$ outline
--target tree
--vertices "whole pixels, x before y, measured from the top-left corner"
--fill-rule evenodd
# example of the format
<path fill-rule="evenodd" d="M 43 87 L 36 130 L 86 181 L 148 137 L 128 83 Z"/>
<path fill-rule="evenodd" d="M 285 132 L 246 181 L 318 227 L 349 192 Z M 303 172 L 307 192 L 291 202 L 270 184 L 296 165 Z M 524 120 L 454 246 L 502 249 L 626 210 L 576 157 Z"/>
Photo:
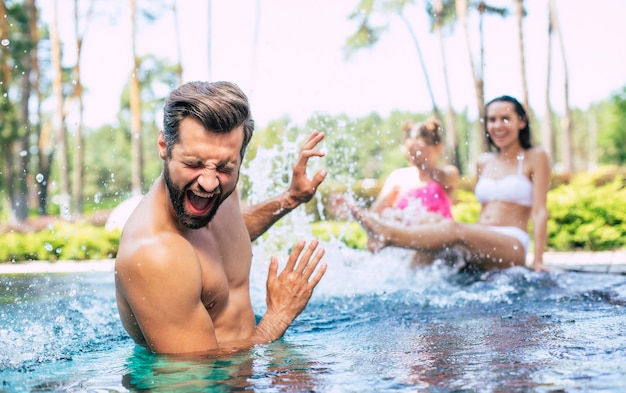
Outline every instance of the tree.
<path fill-rule="evenodd" d="M 431 102 L 433 116 L 441 120 L 441 114 L 434 98 L 434 94 L 430 82 L 430 78 L 426 67 L 418 38 L 411 23 L 404 15 L 404 8 L 409 1 L 380 0 L 380 4 L 375 0 L 361 0 L 355 11 L 348 17 L 353 20 L 358 20 L 359 26 L 355 33 L 347 39 L 344 48 L 344 53 L 348 58 L 359 49 L 372 47 L 379 41 L 381 32 L 386 28 L 372 26 L 370 19 L 374 13 L 382 13 L 383 15 L 396 14 L 403 22 L 406 26 L 410 34 L 415 47 L 424 77 L 427 89 Z M 381 6 L 376 8 L 377 3 Z"/>
<path fill-rule="evenodd" d="M 30 118 L 30 107 L 29 103 L 32 89 L 31 76 L 33 49 L 36 45 L 32 33 L 33 23 L 31 18 L 36 17 L 35 2 L 30 0 L 22 3 L 12 2 L 7 9 L 5 1 L 0 1 L 0 27 L 1 41 L 0 80 L 1 84 L 0 111 L 0 129 L 1 149 L 4 162 L 2 170 L 8 197 L 8 204 L 7 208 L 10 222 L 21 222 L 25 220 L 28 214 L 29 164 L 32 150 L 29 145 L 31 131 Z"/>
<path fill-rule="evenodd" d="M 547 59 L 546 87 L 545 94 L 545 111 L 542 123 L 541 138 L 541 143 L 554 163 L 554 154 L 552 124 L 552 118 L 553 114 L 550 100 L 551 80 L 552 45 L 553 18 L 552 17 L 552 8 L 549 6 L 548 15 L 548 38 L 547 42 L 548 46 Z"/>
<path fill-rule="evenodd" d="M 446 131 L 445 133 L 447 153 L 453 155 L 448 160 L 462 172 L 460 161 L 454 110 L 452 106 L 449 78 L 448 74 L 446 54 L 443 33 L 443 28 L 444 24 L 448 24 L 454 15 L 454 4 L 450 1 L 434 0 L 431 7 L 427 8 L 428 14 L 432 16 L 433 29 L 437 35 L 440 47 L 440 52 L 442 60 L 442 69 L 445 88 L 446 104 Z"/>
<path fill-rule="evenodd" d="M 607 122 L 599 125 L 598 146 L 600 153 L 600 161 L 606 164 L 610 163 L 622 166 L 626 164 L 626 149 L 623 148 L 626 146 L 626 127 L 623 126 L 626 124 L 626 85 L 621 90 L 616 92 L 611 96 L 607 110 L 607 116 L 602 116 L 602 118 L 610 118 Z"/>
<path fill-rule="evenodd" d="M 479 14 L 478 24 L 479 38 L 479 58 L 477 66 L 475 61 L 471 43 L 469 36 L 469 29 L 467 21 L 467 17 L 470 5 L 467 0 L 456 0 L 456 7 L 458 22 L 461 26 L 464 33 L 471 71 L 474 82 L 475 92 L 477 104 L 479 122 L 477 124 L 481 132 L 476 135 L 483 135 L 481 124 L 480 123 L 484 117 L 484 108 L 485 104 L 484 93 L 484 38 L 483 27 L 485 14 L 492 14 L 504 17 L 508 14 L 507 9 L 499 7 L 492 6 L 483 1 L 471 5 L 476 8 Z M 487 150 L 486 138 L 481 138 L 480 143 L 483 151 Z"/>
<path fill-rule="evenodd" d="M 15 220 L 12 186 L 13 186 L 13 174 L 12 165 L 13 161 L 12 150 L 12 143 L 16 126 L 15 121 L 15 109 L 10 99 L 9 89 L 11 82 L 11 68 L 9 64 L 10 54 L 9 48 L 10 42 L 8 37 L 10 36 L 9 27 L 12 14 L 8 11 L 4 0 L 0 0 L 0 15 L 6 15 L 0 18 L 0 37 L 1 41 L 0 46 L 0 79 L 0 126 L 2 142 L 0 148 L 2 150 L 3 166 L 3 182 L 8 192 L 8 199 L 9 203 L 7 207 L 10 222 Z"/>
<path fill-rule="evenodd" d="M 518 39 L 520 58 L 520 73 L 523 93 L 522 102 L 524 106 L 527 113 L 530 114 L 529 96 L 526 70 L 525 63 L 524 37 L 523 28 L 523 19 L 526 14 L 523 5 L 523 0 L 515 0 L 515 9 L 518 31 Z"/>
<path fill-rule="evenodd" d="M 79 215 L 82 215 L 83 205 L 83 188 L 84 166 L 84 150 L 83 123 L 84 106 L 83 97 L 83 88 L 81 80 L 81 70 L 80 65 L 84 38 L 92 15 L 93 7 L 93 0 L 89 1 L 88 8 L 83 19 L 85 24 L 81 30 L 80 23 L 81 19 L 79 11 L 79 4 L 78 0 L 74 0 L 74 29 L 75 33 L 77 57 L 73 72 L 74 82 L 74 88 L 73 97 L 78 101 L 78 119 L 75 137 L 76 142 L 75 146 L 73 172 L 72 192 L 73 212 Z"/>
<path fill-rule="evenodd" d="M 141 185 L 142 183 L 142 163 L 141 140 L 141 103 L 138 72 L 141 64 L 137 51 L 136 43 L 137 35 L 137 28 L 136 7 L 135 0 L 130 0 L 131 14 L 131 41 L 133 61 L 133 68 L 130 77 L 130 100 L 131 122 L 131 139 L 132 191 L 132 196 L 142 195 Z"/>
<path fill-rule="evenodd" d="M 56 140 L 57 154 L 59 166 L 59 176 L 60 198 L 61 213 L 66 217 L 69 213 L 70 194 L 69 173 L 69 166 L 66 129 L 65 122 L 66 117 L 65 108 L 65 100 L 63 90 L 63 71 L 61 62 L 62 56 L 61 44 L 59 36 L 58 23 L 58 0 L 54 0 L 53 13 L 53 17 L 51 27 L 51 52 L 52 68 L 54 73 L 53 86 L 53 90 L 56 102 L 56 106 L 54 128 L 56 132 Z"/>
<path fill-rule="evenodd" d="M 151 55 L 139 57 L 140 68 L 137 70 L 141 105 L 139 114 L 142 126 L 141 133 L 141 151 L 142 156 L 152 157 L 154 149 L 158 128 L 156 117 L 163 105 L 165 98 L 161 93 L 171 89 L 177 82 L 177 74 L 178 64 L 169 62 Z M 130 111 L 131 89 L 131 80 L 123 89 L 120 104 L 120 111 L 118 115 L 119 123 L 121 128 L 128 130 L 133 115 Z M 156 160 L 145 160 L 142 164 L 141 179 L 154 178 L 161 172 L 160 161 Z M 132 134 L 127 133 L 129 143 L 132 147 Z M 146 190 L 142 187 L 142 192 Z M 151 184 L 151 180 L 147 185 Z"/>
<path fill-rule="evenodd" d="M 564 75 L 564 98 L 565 112 L 562 121 L 562 130 L 563 134 L 562 141 L 562 156 L 563 170 L 567 173 L 571 173 L 573 169 L 572 158 L 573 153 L 572 142 L 572 134 L 571 111 L 569 100 L 569 82 L 568 67 L 565 52 L 563 37 L 558 20 L 557 10 L 554 0 L 549 0 L 550 12 L 553 28 L 556 33 L 559 43 Z"/>
<path fill-rule="evenodd" d="M 178 85 L 183 85 L 183 77 L 182 56 L 181 49 L 182 45 L 180 35 L 179 17 L 178 15 L 177 0 L 172 0 L 172 9 L 174 21 L 175 25 L 174 30 L 177 54 L 177 66 L 176 73 L 178 77 Z"/>
<path fill-rule="evenodd" d="M 141 57 L 139 55 L 136 43 L 137 39 L 138 23 L 137 13 L 140 12 L 144 19 L 150 22 L 154 21 L 158 16 L 168 9 L 166 3 L 160 2 L 145 3 L 145 8 L 137 9 L 136 0 L 130 0 L 131 22 L 131 42 L 133 62 L 133 68 L 130 74 L 129 83 L 131 122 L 130 126 L 131 132 L 132 189 L 131 191 L 133 196 L 142 195 L 143 171 L 142 136 L 142 102 L 140 82 Z"/>

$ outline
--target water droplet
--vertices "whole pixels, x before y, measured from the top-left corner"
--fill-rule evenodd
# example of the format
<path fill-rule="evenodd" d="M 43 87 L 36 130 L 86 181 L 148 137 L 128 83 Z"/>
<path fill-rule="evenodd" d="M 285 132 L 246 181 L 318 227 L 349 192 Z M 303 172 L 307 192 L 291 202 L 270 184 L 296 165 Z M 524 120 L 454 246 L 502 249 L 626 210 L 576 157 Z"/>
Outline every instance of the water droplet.
<path fill-rule="evenodd" d="M 28 155 L 28 152 L 25 150 L 23 150 L 19 152 L 20 157 L 24 157 Z"/>
<path fill-rule="evenodd" d="M 2 39 L 4 40 L 0 41 L 0 44 L 3 46 L 8 46 L 10 44 L 10 40 L 8 39 Z"/>
<path fill-rule="evenodd" d="M 36 181 L 39 183 L 41 183 L 44 179 L 44 178 L 43 174 L 39 173 L 35 176 Z"/>
<path fill-rule="evenodd" d="M 47 251 L 51 251 L 53 250 L 53 246 L 49 243 L 45 243 L 44 246 L 44 247 Z"/>
<path fill-rule="evenodd" d="M 516 244 L 513 246 L 514 250 L 518 250 L 519 246 Z"/>

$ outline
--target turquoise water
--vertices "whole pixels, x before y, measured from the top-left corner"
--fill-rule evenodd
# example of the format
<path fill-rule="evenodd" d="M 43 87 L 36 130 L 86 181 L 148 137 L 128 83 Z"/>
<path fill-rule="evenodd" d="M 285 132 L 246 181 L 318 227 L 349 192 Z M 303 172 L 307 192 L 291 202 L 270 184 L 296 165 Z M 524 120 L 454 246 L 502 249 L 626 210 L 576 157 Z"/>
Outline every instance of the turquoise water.
<path fill-rule="evenodd" d="M 457 273 L 440 265 L 410 272 L 407 254 L 399 250 L 385 250 L 376 256 L 331 245 L 327 251 L 328 272 L 308 306 L 280 341 L 251 349 L 228 358 L 182 361 L 151 354 L 135 346 L 120 325 L 114 300 L 113 273 L 80 273 L 0 276 L 0 392 L 114 392 L 137 391 L 172 392 L 227 392 L 248 390 L 266 392 L 497 392 L 626 391 L 626 276 L 602 274 L 568 273 L 539 274 L 520 268 L 482 275 Z M 252 280 L 252 300 L 258 315 L 264 312 L 264 288 L 267 265 L 265 252 L 255 252 Z"/>

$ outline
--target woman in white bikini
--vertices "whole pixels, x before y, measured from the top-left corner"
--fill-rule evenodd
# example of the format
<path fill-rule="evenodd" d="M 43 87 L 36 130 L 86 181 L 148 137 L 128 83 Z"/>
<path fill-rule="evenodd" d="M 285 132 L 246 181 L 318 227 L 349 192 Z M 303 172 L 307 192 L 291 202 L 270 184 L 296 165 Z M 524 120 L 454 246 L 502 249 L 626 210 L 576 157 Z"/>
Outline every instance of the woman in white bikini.
<path fill-rule="evenodd" d="M 525 110 L 517 100 L 509 96 L 500 96 L 486 104 L 484 123 L 490 149 L 495 150 L 480 157 L 477 163 L 478 180 L 474 191 L 482 206 L 480 215 L 476 224 L 459 223 L 451 219 L 442 218 L 432 223 L 416 225 L 408 227 L 382 221 L 373 214 L 353 208 L 353 213 L 369 234 L 369 250 L 376 251 L 388 245 L 430 252 L 434 252 L 457 246 L 465 248 L 469 255 L 468 263 L 483 270 L 507 268 L 513 266 L 525 266 L 530 240 L 528 232 L 529 220 L 533 222 L 534 257 L 531 268 L 537 271 L 548 270 L 543 263 L 543 252 L 546 246 L 548 213 L 546 203 L 550 183 L 551 167 L 549 156 L 543 149 L 531 145 L 530 127 Z"/>

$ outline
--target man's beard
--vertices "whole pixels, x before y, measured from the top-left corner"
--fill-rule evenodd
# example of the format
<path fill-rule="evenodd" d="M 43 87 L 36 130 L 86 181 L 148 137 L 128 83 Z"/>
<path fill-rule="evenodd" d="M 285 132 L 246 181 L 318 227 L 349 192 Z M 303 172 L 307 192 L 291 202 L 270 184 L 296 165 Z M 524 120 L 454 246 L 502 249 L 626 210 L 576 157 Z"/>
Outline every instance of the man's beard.
<path fill-rule="evenodd" d="M 219 207 L 222 203 L 234 190 L 230 190 L 227 194 L 222 197 L 222 191 L 221 184 L 215 192 L 215 198 L 220 198 L 215 201 L 211 209 L 205 214 L 201 216 L 193 215 L 188 213 L 185 208 L 185 200 L 186 194 L 192 184 L 189 184 L 182 190 L 173 183 L 169 174 L 168 163 L 166 162 L 164 166 L 164 178 L 170 197 L 173 207 L 181 225 L 189 229 L 198 229 L 207 225 L 214 217 Z"/>

